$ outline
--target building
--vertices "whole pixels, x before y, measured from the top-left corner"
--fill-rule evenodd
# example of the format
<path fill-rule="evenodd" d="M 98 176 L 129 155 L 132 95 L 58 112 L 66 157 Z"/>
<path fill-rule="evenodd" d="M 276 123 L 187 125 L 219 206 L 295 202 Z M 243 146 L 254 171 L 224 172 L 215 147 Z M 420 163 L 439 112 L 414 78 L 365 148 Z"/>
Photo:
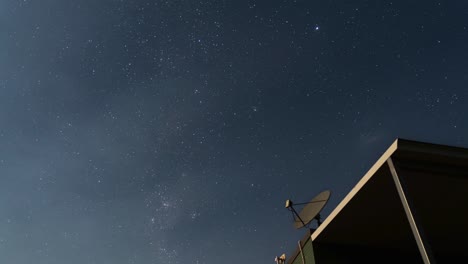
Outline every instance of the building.
<path fill-rule="evenodd" d="M 461 260 L 468 260 L 468 149 L 398 139 L 387 150 L 341 202 L 337 206 L 316 230 L 307 230 L 305 236 L 296 246 L 296 251 L 287 258 L 285 263 L 291 264 L 308 263 L 457 263 Z"/>

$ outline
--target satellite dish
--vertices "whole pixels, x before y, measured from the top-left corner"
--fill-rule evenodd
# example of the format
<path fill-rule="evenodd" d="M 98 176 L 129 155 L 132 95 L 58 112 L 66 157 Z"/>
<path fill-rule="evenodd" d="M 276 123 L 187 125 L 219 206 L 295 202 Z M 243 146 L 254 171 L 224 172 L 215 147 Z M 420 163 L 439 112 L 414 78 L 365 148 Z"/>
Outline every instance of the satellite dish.
<path fill-rule="evenodd" d="M 285 206 L 292 214 L 294 221 L 294 227 L 297 229 L 309 226 L 312 220 L 316 219 L 319 226 L 321 223 L 320 213 L 323 208 L 329 200 L 331 194 L 332 193 L 328 190 L 322 192 L 312 199 L 311 202 L 294 204 L 291 200 L 287 200 Z M 297 211 L 294 209 L 294 205 L 302 205 L 306 204 L 298 215 Z"/>

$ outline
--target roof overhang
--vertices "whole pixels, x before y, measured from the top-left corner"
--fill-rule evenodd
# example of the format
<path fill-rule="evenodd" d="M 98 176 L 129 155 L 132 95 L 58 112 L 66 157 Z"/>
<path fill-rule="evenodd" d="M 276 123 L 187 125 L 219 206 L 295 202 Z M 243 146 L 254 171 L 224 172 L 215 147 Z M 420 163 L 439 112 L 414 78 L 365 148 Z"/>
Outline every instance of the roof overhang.
<path fill-rule="evenodd" d="M 468 247 L 468 193 L 468 149 L 397 139 L 315 231 L 311 236 L 314 245 L 325 244 L 349 247 L 353 246 L 379 249 L 414 250 L 416 244 L 400 197 L 390 170 L 388 159 L 392 160 L 398 174 L 404 183 L 407 197 L 423 231 L 436 256 L 468 254 L 464 250 Z"/>

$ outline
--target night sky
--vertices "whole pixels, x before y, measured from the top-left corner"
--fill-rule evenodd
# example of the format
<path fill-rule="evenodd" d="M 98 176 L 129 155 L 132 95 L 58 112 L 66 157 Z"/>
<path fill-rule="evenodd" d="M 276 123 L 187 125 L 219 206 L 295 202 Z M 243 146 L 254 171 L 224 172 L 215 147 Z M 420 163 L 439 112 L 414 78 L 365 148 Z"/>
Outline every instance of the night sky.
<path fill-rule="evenodd" d="M 273 263 L 276 255 L 292 253 L 304 231 L 293 229 L 290 213 L 284 208 L 284 200 L 307 201 L 324 189 L 332 189 L 332 198 L 323 213 L 324 217 L 329 213 L 397 137 L 468 148 L 468 1 L 313 1 L 309 0 L 251 1 L 40 0 L 0 0 L 0 264 L 72 264 Z"/>

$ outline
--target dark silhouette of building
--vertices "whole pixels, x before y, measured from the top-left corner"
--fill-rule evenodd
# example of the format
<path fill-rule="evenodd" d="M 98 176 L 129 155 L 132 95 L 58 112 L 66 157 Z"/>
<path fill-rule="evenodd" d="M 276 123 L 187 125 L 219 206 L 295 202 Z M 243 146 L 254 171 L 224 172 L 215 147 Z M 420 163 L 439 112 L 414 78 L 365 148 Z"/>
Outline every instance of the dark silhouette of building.
<path fill-rule="evenodd" d="M 316 230 L 307 230 L 305 236 L 296 246 L 296 251 L 284 261 L 289 264 L 308 263 L 457 263 L 468 259 L 468 149 L 397 139 L 330 214 Z"/>

